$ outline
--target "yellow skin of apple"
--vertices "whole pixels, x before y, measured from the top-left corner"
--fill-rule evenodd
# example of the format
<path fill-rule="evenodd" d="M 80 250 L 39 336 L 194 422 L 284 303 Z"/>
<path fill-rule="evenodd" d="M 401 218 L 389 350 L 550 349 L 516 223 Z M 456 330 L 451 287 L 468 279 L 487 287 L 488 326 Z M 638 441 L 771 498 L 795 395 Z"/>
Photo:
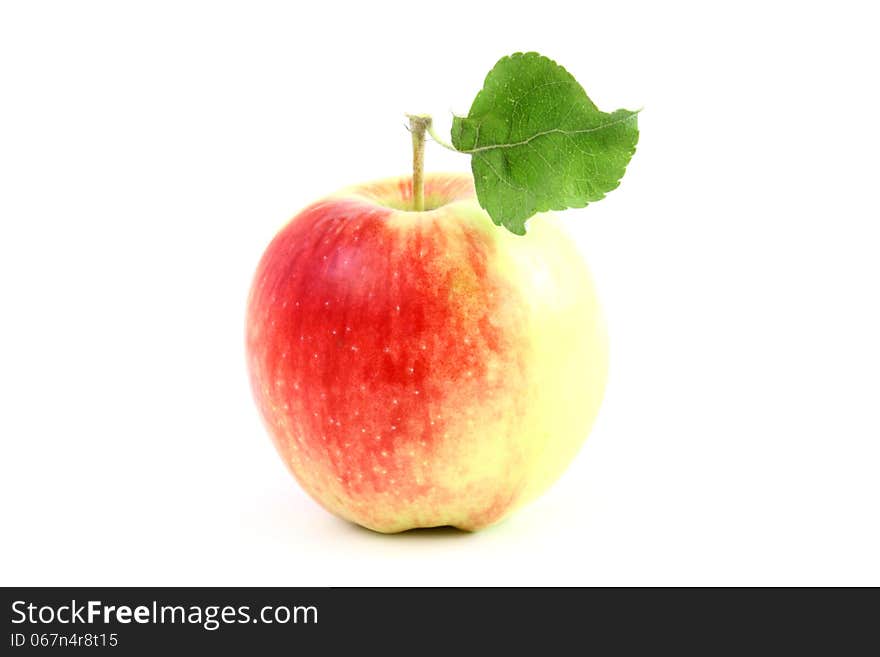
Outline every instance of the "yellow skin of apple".
<path fill-rule="evenodd" d="M 390 248 L 387 259 L 411 257 L 412 239 L 442 239 L 443 255 L 431 264 L 439 279 L 457 281 L 450 296 L 460 327 L 476 326 L 477 321 L 489 321 L 507 336 L 501 349 L 479 349 L 483 367 L 450 375 L 443 362 L 433 362 L 424 388 L 435 392 L 419 401 L 432 421 L 443 428 L 429 446 L 418 439 L 421 428 L 403 421 L 395 434 L 383 433 L 393 448 L 372 451 L 346 442 L 346 449 L 316 449 L 317 431 L 304 420 L 312 406 L 297 405 L 290 390 L 297 371 L 293 370 L 286 382 L 272 380 L 279 370 L 271 370 L 261 345 L 274 312 L 263 299 L 266 262 L 258 270 L 249 304 L 248 353 L 253 388 L 266 424 L 283 459 L 305 490 L 330 512 L 378 532 L 393 533 L 419 527 L 451 525 L 471 532 L 498 522 L 551 487 L 574 458 L 591 429 L 603 398 L 608 366 L 607 335 L 594 284 L 583 259 L 555 216 L 542 213 L 529 220 L 527 236 L 518 236 L 493 224 L 474 196 L 470 177 L 437 173 L 425 179 L 428 203 L 445 203 L 436 209 L 419 213 L 382 208 Z M 468 262 L 475 243 L 488 254 L 484 277 L 515 293 L 490 309 L 469 301 L 469 290 L 483 283 L 473 278 Z M 348 189 L 325 200 L 326 204 L 351 202 L 353 206 L 406 189 L 405 178 Z M 376 429 L 364 421 L 363 435 L 369 440 Z M 469 341 L 467 329 L 453 339 Z M 352 450 L 349 462 L 345 450 Z"/>

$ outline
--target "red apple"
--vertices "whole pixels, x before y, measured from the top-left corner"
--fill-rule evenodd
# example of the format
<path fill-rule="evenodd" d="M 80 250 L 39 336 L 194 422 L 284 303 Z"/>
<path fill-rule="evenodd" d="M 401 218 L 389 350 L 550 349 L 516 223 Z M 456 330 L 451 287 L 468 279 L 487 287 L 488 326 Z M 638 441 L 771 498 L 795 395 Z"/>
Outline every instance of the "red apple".
<path fill-rule="evenodd" d="M 257 268 L 247 308 L 247 357 L 254 396 L 280 456 L 306 491 L 330 512 L 381 533 L 446 524 L 473 531 L 496 522 L 546 489 L 572 460 L 591 427 L 603 394 L 608 353 L 601 314 L 587 269 L 572 243 L 549 214 L 531 218 L 527 236 L 517 236 L 493 224 L 476 200 L 471 177 L 457 174 L 425 177 L 426 212 L 411 212 L 412 183 L 409 177 L 352 187 L 307 207 L 283 228 L 268 247 Z"/>

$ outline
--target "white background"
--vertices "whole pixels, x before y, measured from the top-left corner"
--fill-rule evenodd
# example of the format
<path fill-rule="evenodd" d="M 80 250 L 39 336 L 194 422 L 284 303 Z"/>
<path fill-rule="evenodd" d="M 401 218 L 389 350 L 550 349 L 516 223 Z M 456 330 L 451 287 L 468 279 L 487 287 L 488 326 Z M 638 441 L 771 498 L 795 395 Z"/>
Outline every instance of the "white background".
<path fill-rule="evenodd" d="M 864 3 L 707 3 L 473 2 L 436 3 L 4 2 L 0 11 L 0 527 L 0 581 L 6 585 L 106 585 L 867 584 L 880 585 L 880 309 L 880 186 L 876 25 Z M 603 109 L 642 107 L 640 147 L 620 188 L 602 202 L 564 215 L 600 286 L 612 340 L 612 368 L 607 397 L 595 430 L 569 471 L 549 493 L 499 526 L 472 535 L 442 529 L 384 537 L 332 518 L 301 492 L 273 450 L 252 402 L 244 368 L 242 314 L 252 271 L 274 231 L 304 205 L 343 186 L 408 171 L 410 154 L 403 112 L 430 112 L 445 132 L 453 112 L 465 114 L 485 75 L 500 55 L 534 49 L 566 65 Z M 468 158 L 428 145 L 430 170 L 469 170 Z"/>

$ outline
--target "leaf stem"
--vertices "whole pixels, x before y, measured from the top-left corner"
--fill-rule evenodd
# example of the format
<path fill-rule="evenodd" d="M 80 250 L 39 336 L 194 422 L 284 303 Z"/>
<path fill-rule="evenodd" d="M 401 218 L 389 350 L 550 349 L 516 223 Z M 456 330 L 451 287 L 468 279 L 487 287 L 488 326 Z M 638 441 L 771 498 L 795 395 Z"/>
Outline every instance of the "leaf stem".
<path fill-rule="evenodd" d="M 413 150 L 413 210 L 419 212 L 424 211 L 424 151 L 426 130 L 430 130 L 432 119 L 427 115 L 407 115 L 409 119 Z"/>
<path fill-rule="evenodd" d="M 446 149 L 455 152 L 460 152 L 451 144 L 447 142 L 437 134 L 434 128 L 432 123 L 429 123 L 427 130 L 428 133 L 434 142 Z"/>

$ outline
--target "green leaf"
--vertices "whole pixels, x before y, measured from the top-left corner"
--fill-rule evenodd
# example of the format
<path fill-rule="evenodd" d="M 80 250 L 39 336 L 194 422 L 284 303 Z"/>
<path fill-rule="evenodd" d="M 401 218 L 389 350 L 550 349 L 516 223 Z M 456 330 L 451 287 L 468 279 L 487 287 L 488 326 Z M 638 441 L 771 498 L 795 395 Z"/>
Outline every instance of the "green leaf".
<path fill-rule="evenodd" d="M 517 53 L 500 60 L 486 77 L 483 88 L 476 96 L 467 117 L 453 117 L 452 144 L 458 151 L 472 155 L 472 168 L 479 202 L 495 223 L 517 234 L 525 234 L 525 221 L 538 212 L 586 206 L 617 187 L 638 142 L 637 112 L 624 110 L 607 113 L 599 111 L 574 77 L 553 61 L 536 53 Z"/>

